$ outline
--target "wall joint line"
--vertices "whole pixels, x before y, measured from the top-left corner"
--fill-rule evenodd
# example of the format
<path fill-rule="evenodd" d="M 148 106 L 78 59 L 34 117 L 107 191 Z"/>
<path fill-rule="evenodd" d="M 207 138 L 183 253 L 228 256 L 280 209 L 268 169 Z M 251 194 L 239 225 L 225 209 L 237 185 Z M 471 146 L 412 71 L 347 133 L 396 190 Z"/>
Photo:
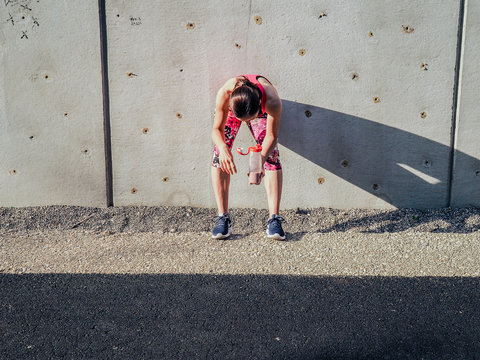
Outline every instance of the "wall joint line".
<path fill-rule="evenodd" d="M 468 0 L 461 0 L 460 3 L 458 28 L 457 37 L 457 46 L 456 59 L 455 74 L 453 94 L 452 117 L 450 137 L 449 169 L 448 180 L 447 206 L 451 208 L 452 200 L 453 174 L 454 169 L 456 144 L 458 115 L 461 92 L 461 80 L 463 63 L 464 39 L 464 34 L 466 23 L 466 15 L 468 3 Z"/>
<path fill-rule="evenodd" d="M 106 21 L 105 0 L 98 0 L 99 17 L 101 61 L 102 83 L 103 107 L 104 140 L 105 160 L 106 192 L 107 207 L 114 206 L 113 201 L 113 179 L 112 160 L 111 137 L 110 115 L 109 104 L 108 70 L 107 47 L 107 30 Z"/>

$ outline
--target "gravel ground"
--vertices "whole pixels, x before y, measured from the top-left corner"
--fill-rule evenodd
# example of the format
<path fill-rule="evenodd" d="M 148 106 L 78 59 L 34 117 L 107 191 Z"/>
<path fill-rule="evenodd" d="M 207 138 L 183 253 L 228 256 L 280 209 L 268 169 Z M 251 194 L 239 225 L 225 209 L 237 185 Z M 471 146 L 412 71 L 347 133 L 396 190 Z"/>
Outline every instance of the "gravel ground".
<path fill-rule="evenodd" d="M 177 273 L 252 274 L 375 276 L 480 276 L 480 209 L 397 210 L 361 210 L 303 209 L 282 211 L 288 241 L 275 241 L 265 238 L 265 225 L 268 215 L 265 210 L 233 209 L 233 235 L 226 241 L 212 240 L 210 233 L 215 217 L 215 209 L 183 207 L 132 207 L 94 208 L 64 206 L 0 208 L 0 273 Z"/>
<path fill-rule="evenodd" d="M 135 232 L 211 232 L 217 210 L 191 207 L 154 207 L 136 206 L 101 208 L 96 208 L 69 206 L 40 206 L 42 207 L 0 208 L 0 233 L 41 231 L 50 230 L 66 230 L 70 229 L 104 231 L 112 233 Z M 472 233 L 480 230 L 480 209 L 473 208 L 457 209 L 448 208 L 429 210 L 404 209 L 396 210 L 368 210 L 362 209 L 340 210 L 324 208 L 285 210 L 279 214 L 286 219 L 284 226 L 292 241 L 299 234 L 310 232 L 328 233 L 350 231 L 372 233 L 389 233 L 409 231 L 420 232 L 461 233 Z M 264 231 L 268 215 L 267 210 L 249 209 L 232 209 L 231 213 L 233 218 L 233 233 L 244 236 Z"/>
<path fill-rule="evenodd" d="M 44 232 L 26 234 L 16 233 L 4 237 L 0 244 L 0 273 L 19 274 L 31 273 L 38 274 L 54 273 L 97 274 L 189 274 L 244 275 L 252 274 L 294 276 L 399 276 L 403 277 L 442 276 L 456 277 L 461 276 L 480 277 L 480 237 L 476 234 L 411 233 L 393 233 L 377 234 L 348 232 L 344 233 L 306 233 L 296 237 L 297 241 L 277 241 L 267 239 L 264 232 L 243 236 L 238 235 L 227 241 L 212 240 L 209 232 L 156 233 L 148 232 L 111 234 L 107 232 L 69 230 L 65 231 L 51 230 Z"/>

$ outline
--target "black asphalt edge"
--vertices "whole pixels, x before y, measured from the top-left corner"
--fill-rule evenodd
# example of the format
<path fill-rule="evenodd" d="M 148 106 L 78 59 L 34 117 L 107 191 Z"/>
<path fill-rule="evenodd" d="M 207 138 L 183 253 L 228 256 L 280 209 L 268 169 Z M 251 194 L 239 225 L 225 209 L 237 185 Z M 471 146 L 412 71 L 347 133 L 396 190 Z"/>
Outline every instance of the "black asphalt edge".
<path fill-rule="evenodd" d="M 106 198 L 108 207 L 114 206 L 113 199 L 113 179 L 112 160 L 111 137 L 110 115 L 109 102 L 108 70 L 107 31 L 105 5 L 105 0 L 98 0 L 99 17 L 100 39 L 101 62 L 102 80 L 103 108 L 104 140 L 105 162 L 106 186 Z"/>

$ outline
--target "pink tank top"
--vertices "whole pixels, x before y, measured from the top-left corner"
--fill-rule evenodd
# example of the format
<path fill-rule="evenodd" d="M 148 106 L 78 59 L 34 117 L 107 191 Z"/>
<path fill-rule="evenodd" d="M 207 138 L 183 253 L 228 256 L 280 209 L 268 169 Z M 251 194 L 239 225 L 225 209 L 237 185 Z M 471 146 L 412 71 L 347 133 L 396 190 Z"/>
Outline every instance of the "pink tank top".
<path fill-rule="evenodd" d="M 262 96 L 261 101 L 261 105 L 262 113 L 265 113 L 265 109 L 266 95 L 265 91 L 262 85 L 259 83 L 258 78 L 259 77 L 264 77 L 260 75 L 249 74 L 247 75 L 240 75 L 246 78 L 251 82 L 256 85 L 260 89 Z M 269 80 L 265 78 L 267 81 Z"/>

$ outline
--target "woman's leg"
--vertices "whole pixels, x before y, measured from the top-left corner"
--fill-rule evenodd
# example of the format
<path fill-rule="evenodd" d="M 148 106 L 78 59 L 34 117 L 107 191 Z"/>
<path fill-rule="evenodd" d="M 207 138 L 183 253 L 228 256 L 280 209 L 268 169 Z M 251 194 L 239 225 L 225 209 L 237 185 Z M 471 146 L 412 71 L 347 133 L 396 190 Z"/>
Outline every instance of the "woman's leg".
<path fill-rule="evenodd" d="M 279 211 L 281 198 L 283 178 L 282 167 L 279 158 L 279 152 L 276 147 L 265 162 L 265 187 L 267 195 L 268 206 L 270 217 L 275 214 L 279 216 Z M 257 143 L 262 144 L 266 134 L 266 115 L 263 115 L 248 124 L 248 126 L 253 136 Z"/>
<path fill-rule="evenodd" d="M 223 215 L 224 213 L 228 213 L 228 199 L 229 195 L 230 175 L 215 166 L 211 166 L 211 171 L 212 183 L 216 201 L 219 216 Z"/>
<path fill-rule="evenodd" d="M 269 214 L 270 219 L 274 214 L 279 214 L 280 203 L 281 199 L 283 178 L 283 174 L 281 169 L 279 170 L 265 170 L 265 187 L 267 195 Z"/>
<path fill-rule="evenodd" d="M 219 153 L 217 147 L 214 145 L 213 157 L 211 169 L 212 184 L 218 209 L 219 216 L 228 213 L 228 201 L 229 195 L 230 175 L 221 170 L 219 162 Z M 225 143 L 232 149 L 235 138 L 241 125 L 241 121 L 235 118 L 233 114 L 229 113 L 226 122 L 224 131 L 225 139 Z"/>

